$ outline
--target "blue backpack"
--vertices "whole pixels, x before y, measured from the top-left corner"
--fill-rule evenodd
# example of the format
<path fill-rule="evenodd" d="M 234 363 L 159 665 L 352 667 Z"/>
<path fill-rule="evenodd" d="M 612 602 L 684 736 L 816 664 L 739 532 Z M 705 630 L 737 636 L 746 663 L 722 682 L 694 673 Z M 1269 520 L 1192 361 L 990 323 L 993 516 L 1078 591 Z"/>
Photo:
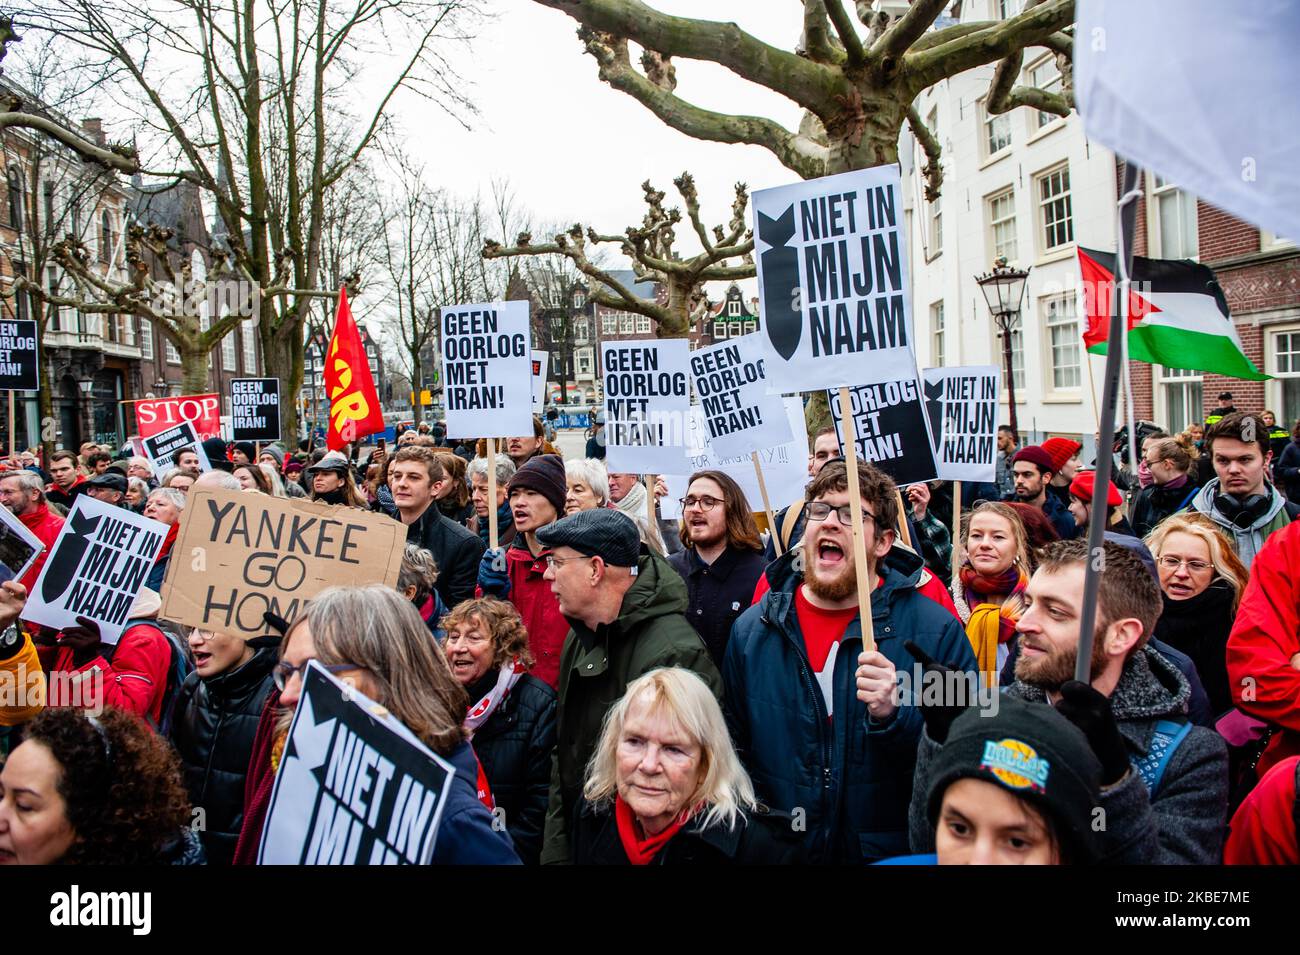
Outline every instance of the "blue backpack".
<path fill-rule="evenodd" d="M 1148 754 L 1140 760 L 1134 761 L 1133 766 L 1146 784 L 1151 799 L 1155 798 L 1163 778 L 1164 773 L 1176 749 L 1191 731 L 1192 725 L 1189 721 L 1180 723 L 1168 720 L 1161 720 L 1157 723 Z"/>

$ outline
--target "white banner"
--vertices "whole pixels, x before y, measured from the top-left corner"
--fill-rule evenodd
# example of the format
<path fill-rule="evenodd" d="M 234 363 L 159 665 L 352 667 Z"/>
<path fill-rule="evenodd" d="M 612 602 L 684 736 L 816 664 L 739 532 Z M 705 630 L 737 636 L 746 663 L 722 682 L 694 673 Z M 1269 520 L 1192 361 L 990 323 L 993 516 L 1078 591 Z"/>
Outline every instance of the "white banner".
<path fill-rule="evenodd" d="M 732 457 L 790 442 L 792 435 L 781 398 L 778 394 L 769 394 L 761 336 L 757 333 L 724 341 L 691 353 L 690 362 L 694 387 L 705 421 L 710 447 L 720 457 Z"/>
<path fill-rule="evenodd" d="M 1000 379 L 998 366 L 960 366 L 924 369 L 926 411 L 933 439 L 938 476 L 941 480 L 991 482 L 995 481 Z"/>
<path fill-rule="evenodd" d="M 531 351 L 532 359 L 532 410 L 535 415 L 542 415 L 546 402 L 546 391 L 548 372 L 549 352 L 535 349 Z"/>
<path fill-rule="evenodd" d="M 904 215 L 899 167 L 891 164 L 754 192 L 752 196 L 762 319 L 761 332 L 768 358 L 767 374 L 775 392 L 808 391 L 905 378 L 914 373 L 915 364 L 911 346 L 912 320 Z"/>
<path fill-rule="evenodd" d="M 532 375 L 529 310 L 527 301 L 447 306 L 441 312 L 441 334 L 444 400 L 448 438 L 483 437 L 505 438 L 532 434 Z"/>
<path fill-rule="evenodd" d="M 606 463 L 609 471 L 615 473 L 681 473 L 685 468 L 688 419 L 690 404 L 689 379 L 689 342 L 685 339 L 602 342 L 602 364 L 606 419 Z"/>
<path fill-rule="evenodd" d="M 76 497 L 26 605 L 22 618 L 58 630 L 77 625 L 77 616 L 91 617 L 99 626 L 101 641 L 114 645 L 119 640 L 131 608 L 152 569 L 169 529 L 165 524 L 83 494 Z"/>

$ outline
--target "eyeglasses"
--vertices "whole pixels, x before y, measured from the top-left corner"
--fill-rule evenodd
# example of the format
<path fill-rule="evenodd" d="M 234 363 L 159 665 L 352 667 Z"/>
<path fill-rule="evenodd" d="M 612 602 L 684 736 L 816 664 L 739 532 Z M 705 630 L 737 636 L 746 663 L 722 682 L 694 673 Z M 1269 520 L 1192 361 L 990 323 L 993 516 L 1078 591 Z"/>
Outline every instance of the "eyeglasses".
<path fill-rule="evenodd" d="M 546 559 L 548 567 L 552 567 L 574 561 L 581 560 L 592 560 L 593 556 L 583 555 L 574 557 L 562 558 L 558 558 L 553 555 L 546 555 Z"/>
<path fill-rule="evenodd" d="M 847 504 L 834 507 L 824 502 L 812 502 L 805 507 L 808 519 L 820 522 L 826 520 L 832 511 L 836 512 L 840 525 L 850 526 L 852 522 L 852 512 L 851 505 Z M 876 517 L 864 507 L 862 511 L 864 520 L 876 521 Z"/>
<path fill-rule="evenodd" d="M 688 496 L 678 500 L 684 510 L 697 506 L 706 512 L 710 511 L 716 506 L 724 502 L 708 495 L 697 497 Z"/>
<path fill-rule="evenodd" d="M 1168 570 L 1177 570 L 1181 565 L 1186 565 L 1188 572 L 1194 574 L 1200 574 L 1213 569 L 1213 565 L 1204 561 L 1191 559 L 1183 559 L 1170 555 L 1159 557 L 1160 566 Z"/>
<path fill-rule="evenodd" d="M 283 692 L 289 681 L 296 675 L 302 678 L 308 665 L 312 661 L 308 660 L 296 667 L 284 661 L 279 662 L 272 671 L 274 685 L 279 691 Z M 325 665 L 321 667 L 331 674 L 335 674 L 349 670 L 362 669 L 352 664 Z"/>

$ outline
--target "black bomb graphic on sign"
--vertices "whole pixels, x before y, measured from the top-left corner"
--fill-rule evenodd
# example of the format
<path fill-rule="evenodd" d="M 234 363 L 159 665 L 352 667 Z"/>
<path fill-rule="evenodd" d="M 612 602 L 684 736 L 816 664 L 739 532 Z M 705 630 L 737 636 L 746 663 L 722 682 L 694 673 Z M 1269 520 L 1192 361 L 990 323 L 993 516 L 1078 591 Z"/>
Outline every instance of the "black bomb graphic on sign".
<path fill-rule="evenodd" d="M 119 625 L 125 621 L 139 591 L 152 567 L 154 555 L 162 542 L 162 536 L 134 524 L 105 515 L 90 516 L 74 510 L 69 519 L 69 529 L 59 541 L 49 561 L 40 585 L 40 596 L 48 604 L 59 605 L 69 613 L 87 616 L 111 625 Z"/>

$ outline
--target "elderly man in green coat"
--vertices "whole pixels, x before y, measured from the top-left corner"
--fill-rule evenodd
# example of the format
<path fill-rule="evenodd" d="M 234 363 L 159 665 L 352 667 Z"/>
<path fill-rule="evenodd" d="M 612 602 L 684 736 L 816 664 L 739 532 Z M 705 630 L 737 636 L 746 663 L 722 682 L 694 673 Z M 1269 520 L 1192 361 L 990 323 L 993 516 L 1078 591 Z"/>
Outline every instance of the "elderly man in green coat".
<path fill-rule="evenodd" d="M 586 766 L 593 753 L 606 712 L 623 695 L 628 684 L 646 672 L 663 667 L 681 667 L 697 673 L 720 697 L 722 681 L 700 637 L 684 617 L 689 602 L 684 583 L 668 562 L 642 545 L 635 522 L 617 510 L 599 509 L 575 513 L 538 532 L 538 540 L 552 552 L 546 576 L 571 627 L 561 654 L 558 693 L 557 740 L 541 861 L 544 865 L 571 862 L 567 832 L 580 801 Z"/>

